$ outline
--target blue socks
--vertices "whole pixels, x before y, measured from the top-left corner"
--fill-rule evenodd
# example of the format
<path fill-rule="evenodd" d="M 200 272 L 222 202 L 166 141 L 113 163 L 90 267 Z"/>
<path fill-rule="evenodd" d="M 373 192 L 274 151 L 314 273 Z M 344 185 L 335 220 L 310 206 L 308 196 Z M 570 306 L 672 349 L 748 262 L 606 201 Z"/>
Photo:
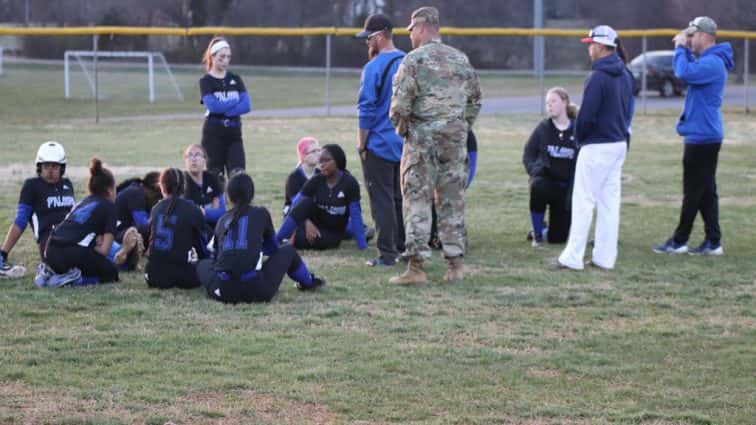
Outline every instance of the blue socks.
<path fill-rule="evenodd" d="M 308 287 L 312 286 L 312 276 L 304 262 L 300 260 L 300 264 L 293 272 L 289 271 L 287 274 L 291 279 L 299 283 L 304 287 Z"/>
<path fill-rule="evenodd" d="M 534 234 L 534 239 L 537 234 L 540 238 L 543 234 L 545 213 L 541 213 L 531 212 L 530 215 L 531 217 L 532 227 Z"/>

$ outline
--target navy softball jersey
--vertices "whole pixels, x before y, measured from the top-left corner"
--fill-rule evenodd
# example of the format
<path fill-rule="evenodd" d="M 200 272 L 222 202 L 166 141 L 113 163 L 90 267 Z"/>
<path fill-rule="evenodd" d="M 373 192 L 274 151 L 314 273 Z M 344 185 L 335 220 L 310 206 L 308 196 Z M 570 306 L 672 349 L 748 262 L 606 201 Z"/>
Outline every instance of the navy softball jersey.
<path fill-rule="evenodd" d="M 20 193 L 17 218 L 15 224 L 23 231 L 29 222 L 32 226 L 35 238 L 38 243 L 44 243 L 48 238 L 54 226 L 63 221 L 75 204 L 74 187 L 70 180 L 62 177 L 56 184 L 47 183 L 40 177 L 26 179 Z"/>
<path fill-rule="evenodd" d="M 206 246 L 207 242 L 204 236 L 205 222 L 201 211 L 192 201 L 180 198 L 175 199 L 174 207 L 168 216 L 166 214 L 172 200 L 170 198 L 159 201 L 152 210 L 150 221 L 152 238 L 149 244 L 150 252 L 149 261 L 159 263 L 163 265 L 184 264 L 188 262 L 188 253 L 195 247 L 199 259 L 208 257 Z"/>
<path fill-rule="evenodd" d="M 309 217 L 316 226 L 334 230 L 344 232 L 349 221 L 349 205 L 355 201 L 358 205 L 360 201 L 360 192 L 359 185 L 355 178 L 348 172 L 343 172 L 338 181 L 333 187 L 329 187 L 326 175 L 316 175 L 306 182 L 301 191 L 301 196 L 312 199 L 316 207 L 316 213 Z"/>
<path fill-rule="evenodd" d="M 135 183 L 122 190 L 117 194 L 115 202 L 117 225 L 117 232 L 120 236 L 128 227 L 136 226 L 143 235 L 148 234 L 147 228 L 148 224 L 149 214 L 144 192 L 140 184 Z"/>
<path fill-rule="evenodd" d="M 227 71 L 225 77 L 221 79 L 214 77 L 208 73 L 201 78 L 199 83 L 202 100 L 201 103 L 207 107 L 206 116 L 219 119 L 237 119 L 242 114 L 248 112 L 250 103 L 249 105 L 247 90 L 242 80 L 238 75 Z M 246 97 L 247 101 L 240 102 Z"/>
<path fill-rule="evenodd" d="M 93 196 L 89 196 L 75 206 L 62 223 L 56 227 L 51 236 L 50 242 L 60 246 L 69 245 L 76 245 L 88 248 L 94 248 L 96 236 L 108 233 L 115 234 L 116 230 L 115 205 L 108 199 Z"/>
<path fill-rule="evenodd" d="M 237 279 L 245 280 L 243 276 L 262 269 L 263 254 L 273 252 L 277 249 L 274 230 L 271 217 L 266 208 L 250 206 L 240 216 L 236 222 L 231 224 L 235 212 L 229 211 L 219 219 L 215 232 L 215 244 L 217 256 L 215 264 L 215 271 L 224 272 Z"/>
<path fill-rule="evenodd" d="M 183 197 L 186 199 L 190 200 L 196 205 L 206 209 L 212 207 L 213 198 L 222 198 L 224 194 L 221 185 L 216 176 L 206 171 L 203 171 L 202 176 L 202 185 L 198 184 L 194 181 L 189 173 L 185 171 L 186 185 Z"/>

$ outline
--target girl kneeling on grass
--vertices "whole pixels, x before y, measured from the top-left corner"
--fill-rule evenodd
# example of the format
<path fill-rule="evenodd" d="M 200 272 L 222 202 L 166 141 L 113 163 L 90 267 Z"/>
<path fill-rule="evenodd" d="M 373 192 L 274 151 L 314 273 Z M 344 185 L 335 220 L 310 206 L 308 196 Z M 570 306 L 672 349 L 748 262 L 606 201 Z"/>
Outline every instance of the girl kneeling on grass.
<path fill-rule="evenodd" d="M 114 201 L 116 188 L 113 174 L 105 168 L 99 159 L 94 158 L 90 161 L 88 186 L 89 196 L 74 207 L 61 224 L 54 229 L 45 252 L 45 262 L 56 275 L 50 277 L 42 286 L 63 286 L 68 284 L 79 285 L 114 282 L 119 280 L 118 270 L 115 263 L 108 256 L 124 261 L 131 250 L 139 249 L 138 243 L 121 246 L 118 252 L 112 252 L 114 237 L 116 230 L 116 218 Z"/>
<path fill-rule="evenodd" d="M 279 247 L 276 242 L 271 216 L 267 209 L 250 205 L 254 195 L 254 184 L 252 178 L 245 173 L 241 172 L 232 176 L 227 185 L 227 195 L 233 208 L 219 219 L 215 232 L 215 245 L 216 261 L 204 260 L 200 261 L 197 268 L 200 281 L 207 291 L 209 297 L 219 301 L 228 303 L 247 302 L 268 302 L 275 296 L 285 273 L 296 282 L 296 287 L 301 290 L 313 289 L 326 284 L 324 279 L 313 275 L 291 245 L 286 244 Z M 264 255 L 268 256 L 268 260 L 263 260 Z"/>
<path fill-rule="evenodd" d="M 205 235 L 205 223 L 202 212 L 192 201 L 181 197 L 186 182 L 184 173 L 176 168 L 168 168 L 160 174 L 159 183 L 163 197 L 151 210 L 149 252 L 145 275 L 145 280 L 149 286 L 164 289 L 173 287 L 186 288 L 194 288 L 200 286 L 195 266 L 190 260 L 190 254 L 193 248 L 200 260 L 208 257 L 207 242 Z"/>

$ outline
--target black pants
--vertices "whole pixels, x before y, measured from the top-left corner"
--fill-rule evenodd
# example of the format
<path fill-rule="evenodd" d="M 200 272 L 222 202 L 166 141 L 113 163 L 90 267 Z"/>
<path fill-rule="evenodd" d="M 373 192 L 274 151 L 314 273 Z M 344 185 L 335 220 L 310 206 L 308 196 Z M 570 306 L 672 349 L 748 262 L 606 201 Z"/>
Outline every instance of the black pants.
<path fill-rule="evenodd" d="M 290 212 L 291 216 L 298 225 L 295 233 L 294 242 L 294 246 L 298 249 L 307 249 L 320 250 L 333 249 L 339 246 L 341 241 L 345 239 L 345 234 L 344 229 L 338 229 L 328 228 L 313 220 L 313 222 L 318 228 L 320 235 L 311 243 L 306 239 L 305 220 L 312 219 L 317 211 L 317 207 L 312 199 L 308 198 L 302 198 L 297 203 L 296 207 Z"/>
<path fill-rule="evenodd" d="M 162 263 L 155 261 L 148 261 L 145 271 L 145 280 L 148 286 L 154 288 L 166 289 L 175 287 L 185 289 L 189 289 L 199 287 L 200 283 L 195 265 L 188 263 L 172 264 L 174 263 Z"/>
<path fill-rule="evenodd" d="M 53 269 L 58 274 L 66 273 L 70 269 L 75 267 L 81 270 L 83 276 L 97 277 L 101 283 L 114 282 L 119 280 L 119 276 L 117 268 L 107 257 L 98 253 L 92 248 L 83 247 L 78 245 L 59 245 L 52 241 L 48 244 L 46 252 L 45 263 Z"/>
<path fill-rule="evenodd" d="M 385 259 L 393 261 L 404 248 L 404 238 L 405 240 L 402 206 L 402 197 L 400 183 L 400 164 L 388 161 L 376 155 L 368 150 L 365 158 L 362 162 L 367 191 L 369 195 L 372 218 L 376 226 L 377 238 L 377 246 L 380 256 Z"/>
<path fill-rule="evenodd" d="M 716 185 L 716 171 L 719 151 L 721 147 L 720 143 L 712 144 L 685 144 L 683 160 L 683 200 L 678 227 L 675 231 L 674 238 L 677 243 L 687 243 L 690 236 L 695 218 L 699 211 L 703 219 L 706 239 L 714 243 L 720 243 L 721 237 L 718 215 L 718 197 Z"/>
<path fill-rule="evenodd" d="M 197 273 L 202 286 L 206 288 L 209 297 L 225 303 L 252 302 L 268 302 L 274 297 L 278 290 L 285 274 L 297 270 L 302 261 L 293 246 L 287 244 L 282 246 L 264 262 L 262 268 L 255 277 L 246 282 L 241 282 L 238 277 L 233 277 L 229 280 L 221 280 L 216 273 L 212 260 L 205 259 L 200 261 L 197 266 Z M 242 275 L 246 271 L 241 271 L 235 275 Z"/>
<path fill-rule="evenodd" d="M 534 213 L 545 213 L 547 208 L 549 210 L 547 242 L 552 243 L 562 243 L 566 242 L 569 232 L 571 216 L 569 209 L 570 196 L 571 196 L 569 184 L 559 181 L 547 176 L 532 177 L 529 182 L 530 188 L 530 211 Z"/>
<path fill-rule="evenodd" d="M 236 126 L 226 127 L 219 122 L 206 120 L 203 126 L 202 143 L 202 147 L 206 150 L 208 155 L 207 162 L 208 171 L 218 177 L 222 185 L 225 181 L 224 174 L 228 176 L 234 171 L 238 169 L 245 169 L 246 165 L 245 160 L 245 155 L 241 131 L 241 126 Z"/>

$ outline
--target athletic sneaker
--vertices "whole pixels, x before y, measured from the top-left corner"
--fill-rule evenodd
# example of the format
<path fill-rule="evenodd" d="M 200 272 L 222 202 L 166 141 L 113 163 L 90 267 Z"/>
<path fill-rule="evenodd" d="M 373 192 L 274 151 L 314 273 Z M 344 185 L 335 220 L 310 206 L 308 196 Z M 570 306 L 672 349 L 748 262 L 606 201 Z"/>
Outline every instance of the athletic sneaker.
<path fill-rule="evenodd" d="M 396 259 L 390 260 L 384 259 L 384 258 L 379 256 L 379 257 L 366 261 L 366 265 L 371 267 L 382 266 L 391 267 L 395 266 L 397 262 Z"/>
<path fill-rule="evenodd" d="M 531 244 L 533 248 L 543 247 L 544 245 L 544 240 L 543 236 L 540 236 L 536 235 L 536 237 L 533 237 L 532 240 Z"/>
<path fill-rule="evenodd" d="M 4 278 L 13 279 L 24 277 L 26 273 L 26 268 L 21 265 L 14 265 L 4 261 L 0 267 L 0 278 Z"/>
<path fill-rule="evenodd" d="M 694 255 L 705 255 L 720 256 L 724 254 L 723 248 L 721 243 L 714 243 L 707 239 L 702 242 L 699 246 L 688 251 L 689 254 Z"/>
<path fill-rule="evenodd" d="M 49 279 L 55 274 L 53 270 L 48 266 L 44 263 L 40 263 L 37 268 L 34 280 L 34 284 L 38 287 L 42 288 L 47 286 Z"/>
<path fill-rule="evenodd" d="M 654 248 L 653 247 L 653 252 L 661 254 L 665 253 L 674 254 L 683 254 L 689 251 L 686 243 L 679 243 L 675 242 L 674 238 L 669 238 L 666 242 Z"/>
<path fill-rule="evenodd" d="M 531 228 L 531 230 L 529 230 L 526 236 L 526 240 L 528 241 L 532 241 L 533 239 L 534 232 Z M 544 241 L 547 237 L 548 233 L 548 227 L 544 227 L 542 231 L 542 238 Z"/>
<path fill-rule="evenodd" d="M 298 282 L 295 282 L 295 287 L 301 291 L 313 290 L 323 286 L 326 284 L 325 278 L 319 277 L 311 273 L 311 280 L 312 282 L 310 286 L 305 286 Z"/>
<path fill-rule="evenodd" d="M 66 273 L 60 274 L 53 274 L 47 282 L 47 287 L 61 287 L 70 285 L 74 286 L 82 280 L 81 270 L 77 268 L 70 268 Z"/>

